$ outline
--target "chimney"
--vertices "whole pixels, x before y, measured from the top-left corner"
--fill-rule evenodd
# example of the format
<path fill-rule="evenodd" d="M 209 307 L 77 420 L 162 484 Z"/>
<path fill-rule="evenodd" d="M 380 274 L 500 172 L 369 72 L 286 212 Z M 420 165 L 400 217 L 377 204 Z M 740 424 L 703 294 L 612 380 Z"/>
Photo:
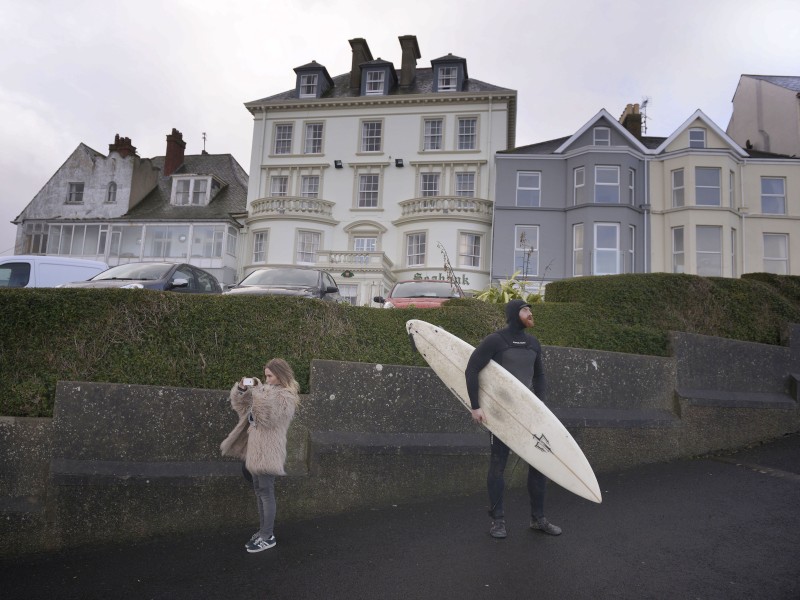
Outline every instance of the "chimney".
<path fill-rule="evenodd" d="M 402 88 L 413 84 L 416 73 L 416 62 L 421 56 L 416 36 L 411 35 L 399 36 L 402 53 L 401 71 L 399 84 Z"/>
<path fill-rule="evenodd" d="M 166 154 L 164 164 L 164 176 L 169 176 L 175 172 L 184 162 L 184 153 L 186 144 L 183 140 L 182 135 L 183 134 L 173 127 L 171 134 L 167 136 L 167 143 Z"/>
<path fill-rule="evenodd" d="M 352 62 L 350 78 L 350 87 L 354 90 L 360 90 L 361 86 L 361 73 L 360 64 L 374 60 L 365 39 L 361 38 L 356 38 L 349 41 L 352 49 Z"/>
<path fill-rule="evenodd" d="M 638 104 L 627 104 L 625 109 L 619 120 L 623 127 L 631 133 L 636 139 L 641 139 L 642 135 L 642 116 L 640 112 L 640 105 Z"/>
<path fill-rule="evenodd" d="M 136 156 L 136 148 L 132 146 L 130 138 L 124 137 L 125 138 L 120 138 L 119 134 L 116 134 L 114 143 L 109 145 L 109 154 L 115 151 L 123 158 L 133 155 Z"/>

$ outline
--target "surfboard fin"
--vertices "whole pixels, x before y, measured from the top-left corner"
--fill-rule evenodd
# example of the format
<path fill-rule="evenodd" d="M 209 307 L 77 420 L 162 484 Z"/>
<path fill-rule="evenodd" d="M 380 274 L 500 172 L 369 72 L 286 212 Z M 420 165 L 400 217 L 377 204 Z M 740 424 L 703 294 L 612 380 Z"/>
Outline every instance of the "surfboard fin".
<path fill-rule="evenodd" d="M 412 349 L 414 353 L 419 353 L 419 352 L 414 341 L 414 339 L 413 334 L 409 333 L 408 336 Z"/>

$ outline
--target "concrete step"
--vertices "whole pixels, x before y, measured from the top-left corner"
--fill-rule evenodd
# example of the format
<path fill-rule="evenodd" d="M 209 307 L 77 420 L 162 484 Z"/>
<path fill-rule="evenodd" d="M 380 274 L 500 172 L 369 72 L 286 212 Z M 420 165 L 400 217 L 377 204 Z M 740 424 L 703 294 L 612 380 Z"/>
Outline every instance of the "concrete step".
<path fill-rule="evenodd" d="M 787 394 L 762 392 L 729 391 L 677 388 L 676 393 L 679 399 L 687 401 L 692 406 L 724 408 L 748 408 L 793 410 L 797 409 L 797 402 Z"/>

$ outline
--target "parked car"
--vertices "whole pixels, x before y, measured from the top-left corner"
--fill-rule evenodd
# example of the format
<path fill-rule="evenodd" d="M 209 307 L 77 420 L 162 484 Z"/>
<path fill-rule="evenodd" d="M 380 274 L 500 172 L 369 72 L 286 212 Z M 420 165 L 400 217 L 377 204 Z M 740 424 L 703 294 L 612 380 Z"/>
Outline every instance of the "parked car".
<path fill-rule="evenodd" d="M 115 266 L 83 282 L 72 282 L 58 287 L 71 288 L 105 288 L 146 289 L 187 293 L 221 293 L 222 289 L 216 278 L 211 274 L 192 265 L 161 262 L 137 262 Z"/>
<path fill-rule="evenodd" d="M 0 258 L 0 288 L 45 287 L 55 287 L 68 282 L 87 279 L 107 269 L 108 265 L 104 262 L 67 257 L 38 255 L 13 255 Z"/>
<path fill-rule="evenodd" d="M 338 285 L 331 275 L 321 270 L 301 268 L 275 268 L 273 269 L 258 269 L 249 274 L 237 284 L 229 288 L 223 293 L 234 295 L 248 294 L 259 295 L 273 295 L 292 296 L 321 299 L 327 301 L 337 302 L 341 301 Z"/>
<path fill-rule="evenodd" d="M 453 298 L 459 298 L 463 296 L 457 287 L 453 286 L 449 281 L 435 280 L 410 280 L 396 283 L 387 297 L 375 296 L 374 301 L 383 305 L 384 308 L 407 308 L 412 306 L 418 308 L 438 308 L 445 302 Z"/>

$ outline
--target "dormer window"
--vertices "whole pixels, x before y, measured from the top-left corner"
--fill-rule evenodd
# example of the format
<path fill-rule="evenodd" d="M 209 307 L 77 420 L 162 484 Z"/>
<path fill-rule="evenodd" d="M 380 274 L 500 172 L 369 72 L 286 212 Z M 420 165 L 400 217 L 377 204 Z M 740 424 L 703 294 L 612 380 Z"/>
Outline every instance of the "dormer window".
<path fill-rule="evenodd" d="M 447 67 L 443 66 L 439 69 L 437 86 L 439 92 L 457 91 L 457 67 L 453 66 L 449 66 Z"/>
<path fill-rule="evenodd" d="M 178 177 L 173 177 L 171 204 L 178 206 L 206 206 L 221 187 L 220 182 L 210 176 L 197 177 L 193 176 L 191 177 L 182 176 Z"/>
<path fill-rule="evenodd" d="M 693 128 L 689 130 L 689 148 L 706 148 L 706 130 L 702 128 Z"/>
<path fill-rule="evenodd" d="M 593 131 L 593 135 L 594 139 L 593 142 L 595 146 L 611 146 L 610 129 L 606 127 L 596 127 Z"/>
<path fill-rule="evenodd" d="M 457 92 L 466 89 L 465 84 L 468 79 L 466 60 L 460 57 L 449 54 L 441 58 L 431 61 L 433 72 L 433 91 L 446 93 L 449 92 Z"/>
<path fill-rule="evenodd" d="M 383 95 L 385 88 L 385 71 L 367 71 L 366 76 L 367 74 L 365 93 L 368 95 Z"/>
<path fill-rule="evenodd" d="M 318 74 L 305 74 L 300 76 L 300 91 L 299 98 L 317 97 Z"/>

